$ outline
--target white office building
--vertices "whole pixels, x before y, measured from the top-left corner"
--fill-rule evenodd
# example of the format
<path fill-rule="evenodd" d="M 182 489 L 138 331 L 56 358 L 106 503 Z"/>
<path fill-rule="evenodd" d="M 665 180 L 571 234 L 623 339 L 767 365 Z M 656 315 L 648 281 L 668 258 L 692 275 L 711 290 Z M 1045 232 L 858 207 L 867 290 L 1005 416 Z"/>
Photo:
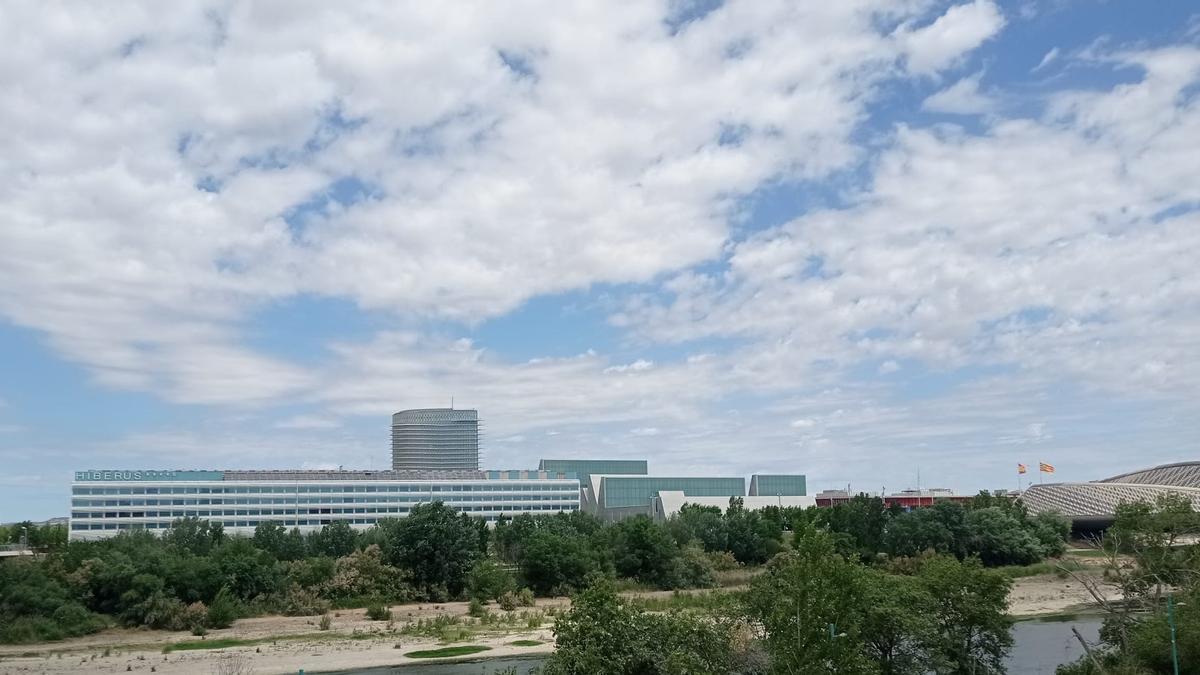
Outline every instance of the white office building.
<path fill-rule="evenodd" d="M 178 518 L 191 517 L 222 523 L 227 534 L 251 535 L 261 522 L 276 522 L 291 530 L 311 531 L 341 519 L 362 530 L 382 519 L 404 517 L 417 504 L 440 501 L 461 512 L 489 522 L 523 513 L 543 514 L 580 509 L 580 484 L 573 473 L 538 471 L 456 471 L 434 472 L 360 471 L 303 471 L 89 470 L 74 473 L 69 535 L 72 540 L 102 539 L 126 530 L 164 531 Z"/>

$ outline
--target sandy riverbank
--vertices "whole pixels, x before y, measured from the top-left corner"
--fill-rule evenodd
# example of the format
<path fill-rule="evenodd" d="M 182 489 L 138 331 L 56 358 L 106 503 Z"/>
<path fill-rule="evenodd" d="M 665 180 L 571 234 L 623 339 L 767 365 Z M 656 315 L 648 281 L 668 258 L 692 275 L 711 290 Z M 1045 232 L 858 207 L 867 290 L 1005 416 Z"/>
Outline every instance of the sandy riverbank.
<path fill-rule="evenodd" d="M 165 674 L 252 673 L 259 675 L 297 673 L 302 668 L 308 673 L 431 662 L 406 658 L 406 652 L 440 646 L 436 639 L 403 635 L 388 629 L 386 623 L 366 619 L 364 610 L 342 610 L 334 614 L 330 631 L 318 632 L 317 617 L 262 617 L 239 620 L 229 629 L 210 631 L 206 640 L 232 639 L 262 641 L 255 645 L 161 653 L 168 644 L 198 640 L 187 632 L 113 629 L 80 638 L 47 644 L 0 646 L 0 675 L 31 674 L 152 672 Z M 1015 579 L 1010 597 L 1010 612 L 1019 618 L 1094 609 L 1093 599 L 1076 579 L 1045 575 Z M 548 625 L 539 628 L 478 636 L 467 643 L 491 646 L 489 651 L 473 656 L 491 658 L 552 652 L 553 636 Z M 467 603 L 454 603 L 397 605 L 392 608 L 396 626 L 446 615 L 466 616 Z M 540 599 L 535 610 L 569 607 L 569 598 Z M 511 645 L 515 640 L 538 640 L 544 644 L 526 648 Z M 671 592 L 629 593 L 641 597 L 668 596 Z M 235 660 L 240 669 L 231 668 Z"/>

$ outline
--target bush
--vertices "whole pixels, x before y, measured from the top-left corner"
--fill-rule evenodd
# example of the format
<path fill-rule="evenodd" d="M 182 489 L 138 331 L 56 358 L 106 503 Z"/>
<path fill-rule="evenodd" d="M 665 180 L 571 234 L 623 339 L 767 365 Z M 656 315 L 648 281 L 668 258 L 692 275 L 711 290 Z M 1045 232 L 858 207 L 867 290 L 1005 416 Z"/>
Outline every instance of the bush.
<path fill-rule="evenodd" d="M 381 604 L 371 604 L 367 606 L 366 615 L 368 619 L 376 621 L 382 621 L 391 620 L 392 616 L 391 609 Z"/>
<path fill-rule="evenodd" d="M 501 609 L 505 611 L 514 611 L 518 605 L 518 599 L 516 594 L 510 591 L 508 591 L 500 596 L 497 601 Z"/>
<path fill-rule="evenodd" d="M 236 603 L 227 587 L 222 587 L 207 610 L 207 626 L 213 628 L 228 628 L 238 617 L 238 608 Z"/>
<path fill-rule="evenodd" d="M 313 616 L 323 614 L 330 610 L 330 601 L 320 598 L 314 591 L 292 584 L 280 605 L 280 612 L 287 616 Z"/>
<path fill-rule="evenodd" d="M 527 607 L 531 607 L 535 605 L 535 598 L 533 592 L 528 588 L 522 588 L 517 594 L 517 601 L 520 606 Z"/>
<path fill-rule="evenodd" d="M 486 602 L 492 600 L 496 600 L 505 593 L 512 591 L 515 587 L 515 581 L 512 574 L 496 560 L 488 558 L 476 561 L 472 567 L 467 580 L 467 589 L 470 597 Z"/>
<path fill-rule="evenodd" d="M 478 600 L 473 598 L 470 602 L 468 608 L 468 616 L 479 618 L 485 613 L 484 604 Z"/>
<path fill-rule="evenodd" d="M 197 629 L 203 630 L 208 619 L 208 608 L 201 602 L 195 602 L 185 607 L 179 615 L 180 630 L 189 630 L 196 634 Z"/>
<path fill-rule="evenodd" d="M 319 630 L 324 631 L 328 631 L 331 627 L 331 617 L 327 614 L 321 616 L 318 625 Z"/>
<path fill-rule="evenodd" d="M 207 633 L 207 628 L 203 625 L 199 625 L 191 628 L 191 634 L 194 636 L 205 636 Z"/>

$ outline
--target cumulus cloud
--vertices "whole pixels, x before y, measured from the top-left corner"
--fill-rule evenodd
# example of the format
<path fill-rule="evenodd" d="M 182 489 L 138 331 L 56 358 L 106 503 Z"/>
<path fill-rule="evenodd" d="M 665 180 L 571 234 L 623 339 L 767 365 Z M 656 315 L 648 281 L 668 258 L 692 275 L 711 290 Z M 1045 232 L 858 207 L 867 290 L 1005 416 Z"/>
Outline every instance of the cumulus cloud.
<path fill-rule="evenodd" d="M 727 274 L 682 285 L 667 304 L 642 297 L 621 314 L 623 325 L 638 326 L 650 339 L 683 341 L 714 336 L 761 340 L 788 353 L 773 355 L 776 362 L 851 364 L 865 358 L 912 358 L 945 367 L 998 362 L 1054 371 L 1117 391 L 1179 395 L 1200 388 L 1200 371 L 1188 353 L 1188 335 L 1198 329 L 1200 273 L 1192 262 L 1200 256 L 1200 213 L 1188 207 L 1200 198 L 1193 179 L 1200 165 L 1187 140 L 1200 134 L 1200 110 L 1180 93 L 1197 81 L 1200 49 L 1174 49 L 1114 56 L 1144 69 L 1142 81 L 1105 91 L 1055 94 L 1045 120 L 998 119 L 977 137 L 952 128 L 898 130 L 892 148 L 879 159 L 871 190 L 848 208 L 814 212 L 773 230 L 754 235 L 734 246 Z M 821 261 L 821 275 L 807 273 L 814 259 Z M 817 317 L 799 324 L 794 317 Z"/>
<path fill-rule="evenodd" d="M 118 9 L 11 3 L 0 8 L 0 73 L 9 86 L 0 109 L 0 316 L 27 328 L 105 387 L 146 391 L 180 403 L 282 405 L 274 432 L 138 431 L 79 450 L 131 465 L 168 455 L 200 465 L 323 463 L 334 445 L 350 465 L 369 463 L 379 440 L 355 441 L 351 425 L 393 413 L 399 401 L 456 401 L 483 410 L 494 466 L 523 466 L 542 451 L 653 457 L 692 472 L 803 469 L 831 481 L 950 459 L 946 483 L 987 465 L 990 448 L 1053 442 L 1061 457 L 1088 461 L 1103 447 L 1196 437 L 1194 406 L 1200 371 L 1192 353 L 1200 307 L 1197 159 L 1199 50 L 1189 45 L 1083 54 L 1140 73 L 1122 85 L 1048 94 L 1043 115 L 1022 117 L 994 104 L 1006 94 L 999 85 L 981 93 L 979 73 L 928 92 L 1004 28 L 1005 18 L 993 1 L 975 0 L 929 16 L 927 3 L 753 1 L 690 3 L 481 5 L 469 9 L 419 3 L 192 5 L 125 4 Z M 535 297 L 611 284 L 621 352 L 513 360 L 458 335 Z M 265 306 L 297 297 L 338 298 L 383 318 L 388 330 L 331 345 L 325 362 L 299 365 L 247 341 L 247 325 Z M 862 143 L 871 108 L 901 79 L 910 79 L 930 112 L 989 115 L 976 127 L 895 125 Z M 743 229 L 747 196 L 774 186 L 831 187 L 845 199 L 764 231 Z M 906 400 L 897 393 L 920 370 L 954 379 L 953 394 Z M 1160 405 L 1132 411 L 1120 427 L 1105 404 L 1146 400 Z"/>
<path fill-rule="evenodd" d="M 925 99 L 921 107 L 927 111 L 955 114 L 977 114 L 989 112 L 995 107 L 995 101 L 979 91 L 979 84 L 982 73 L 963 78 L 946 88 L 939 91 Z"/>
<path fill-rule="evenodd" d="M 951 66 L 967 53 L 979 47 L 982 43 L 998 34 L 1005 24 L 1004 18 L 997 6 L 989 0 L 976 0 L 970 3 L 954 5 L 930 24 L 916 28 L 909 24 L 898 29 L 895 36 L 906 59 L 906 66 L 910 72 L 921 75 L 933 75 Z"/>

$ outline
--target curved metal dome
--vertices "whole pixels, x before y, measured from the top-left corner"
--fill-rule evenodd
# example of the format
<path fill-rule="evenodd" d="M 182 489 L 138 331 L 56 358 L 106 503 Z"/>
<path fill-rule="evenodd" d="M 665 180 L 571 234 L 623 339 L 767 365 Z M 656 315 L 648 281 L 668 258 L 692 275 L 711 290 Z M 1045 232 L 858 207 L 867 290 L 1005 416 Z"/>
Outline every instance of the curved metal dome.
<path fill-rule="evenodd" d="M 1162 465 L 1134 471 L 1093 482 L 1036 484 L 1027 488 L 1020 498 L 1031 513 L 1054 512 L 1070 518 L 1076 528 L 1105 527 L 1114 521 L 1116 508 L 1121 504 L 1142 501 L 1151 501 L 1164 494 L 1179 495 L 1191 501 L 1194 509 L 1200 512 L 1200 460 Z"/>

